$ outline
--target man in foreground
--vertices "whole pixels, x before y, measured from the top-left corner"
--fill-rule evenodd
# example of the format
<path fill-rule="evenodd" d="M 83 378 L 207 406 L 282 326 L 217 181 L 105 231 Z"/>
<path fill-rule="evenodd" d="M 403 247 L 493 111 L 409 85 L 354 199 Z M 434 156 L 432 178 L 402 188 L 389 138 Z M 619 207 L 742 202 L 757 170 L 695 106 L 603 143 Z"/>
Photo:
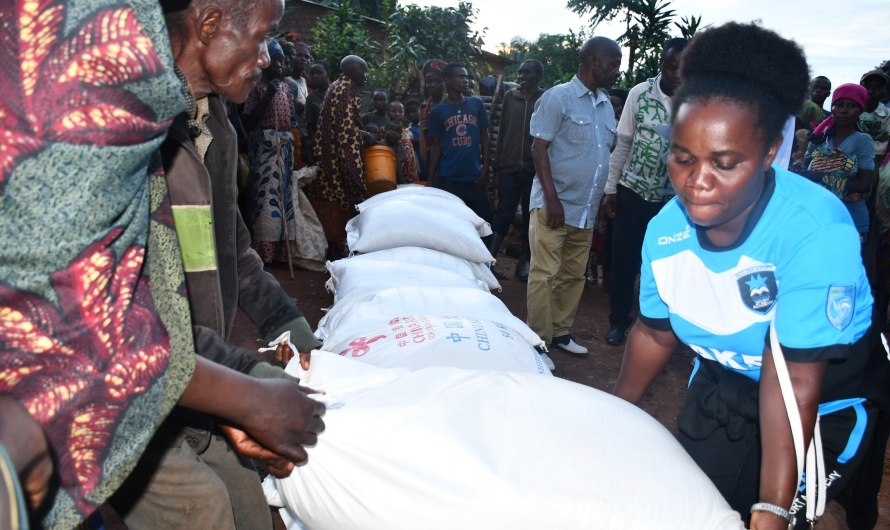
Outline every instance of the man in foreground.
<path fill-rule="evenodd" d="M 246 312 L 268 342 L 287 330 L 300 352 L 319 346 L 303 316 L 272 276 L 264 271 L 261 259 L 250 247 L 250 236 L 237 208 L 236 174 L 237 138 L 226 116 L 223 97 L 242 103 L 259 78 L 261 69 L 269 64 L 265 37 L 274 31 L 283 9 L 282 0 L 265 0 L 246 8 L 236 1 L 194 0 L 189 8 L 166 13 L 172 49 L 188 110 L 176 118 L 161 151 L 186 277 L 196 354 L 247 376 L 243 381 L 248 391 L 236 393 L 246 416 L 279 409 L 272 421 L 284 421 L 317 433 L 323 406 L 307 397 L 281 369 L 257 360 L 256 353 L 227 343 L 237 308 Z M 241 431 L 220 423 L 208 415 L 177 408 L 157 433 L 135 471 L 111 501 L 130 528 L 271 528 L 271 518 L 252 458 L 263 460 L 274 474 L 288 474 L 294 463 L 277 455 Z M 289 384 L 295 391 L 282 403 L 270 403 L 261 398 L 266 389 Z M 218 395 L 233 390 L 220 386 Z"/>
<path fill-rule="evenodd" d="M 43 528 L 74 528 L 112 494 L 133 469 L 157 428 L 176 403 L 238 426 L 239 438 L 270 449 L 264 453 L 283 471 L 307 458 L 303 445 L 313 443 L 323 427 L 318 406 L 307 423 L 305 414 L 291 414 L 304 398 L 298 385 L 283 380 L 265 384 L 196 355 L 188 303 L 185 297 L 183 263 L 174 229 L 168 190 L 155 156 L 173 118 L 185 108 L 185 99 L 172 88 L 179 87 L 159 4 L 148 0 L 119 0 L 98 5 L 54 1 L 36 17 L 14 15 L 37 12 L 34 2 L 9 2 L 0 7 L 0 17 L 9 22 L 0 47 L 12 76 L 0 99 L 8 147 L 0 177 L 0 192 L 6 203 L 0 215 L 0 303 L 3 361 L 0 365 L 3 399 L 0 417 L 2 440 L 30 500 L 30 512 Z M 45 79 L 64 92 L 52 104 L 35 104 L 33 87 L 23 73 L 35 67 L 20 60 L 35 47 L 76 52 L 78 69 L 40 70 Z M 93 31 L 110 23 L 119 31 Z M 180 489 L 177 494 L 190 499 L 189 492 Z"/>

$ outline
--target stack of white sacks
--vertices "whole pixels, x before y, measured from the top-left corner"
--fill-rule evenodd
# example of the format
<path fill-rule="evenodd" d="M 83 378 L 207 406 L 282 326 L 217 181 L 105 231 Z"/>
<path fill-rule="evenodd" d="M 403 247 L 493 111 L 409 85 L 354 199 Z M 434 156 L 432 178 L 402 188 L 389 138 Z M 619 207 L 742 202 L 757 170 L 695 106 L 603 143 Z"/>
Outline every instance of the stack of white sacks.
<path fill-rule="evenodd" d="M 310 370 L 304 372 L 295 358 L 287 369 L 307 386 L 326 392 L 317 398 L 327 403 L 326 430 L 309 453 L 309 462 L 285 479 L 266 478 L 264 486 L 270 504 L 278 506 L 288 528 L 331 529 L 521 529 L 525 528 L 652 529 L 742 529 L 742 522 L 672 436 L 645 412 L 601 391 L 553 377 L 534 348 L 545 344 L 489 290 L 501 288 L 488 267 L 494 260 L 479 238 L 491 233 L 490 227 L 453 195 L 436 189 L 413 186 L 378 195 L 358 206 L 360 213 L 346 227 L 352 257 L 327 264 L 335 302 L 316 330 L 324 351 L 313 352 Z"/>
<path fill-rule="evenodd" d="M 327 264 L 331 277 L 326 286 L 335 296 L 335 304 L 319 324 L 316 336 L 324 342 L 323 349 L 381 367 L 425 368 L 433 366 L 550 374 L 534 348 L 545 344 L 525 323 L 515 317 L 490 290 L 501 288 L 488 267 L 494 260 L 480 238 L 491 234 L 491 227 L 455 196 L 442 190 L 414 185 L 375 196 L 357 206 L 360 213 L 347 224 L 347 241 L 352 257 Z"/>

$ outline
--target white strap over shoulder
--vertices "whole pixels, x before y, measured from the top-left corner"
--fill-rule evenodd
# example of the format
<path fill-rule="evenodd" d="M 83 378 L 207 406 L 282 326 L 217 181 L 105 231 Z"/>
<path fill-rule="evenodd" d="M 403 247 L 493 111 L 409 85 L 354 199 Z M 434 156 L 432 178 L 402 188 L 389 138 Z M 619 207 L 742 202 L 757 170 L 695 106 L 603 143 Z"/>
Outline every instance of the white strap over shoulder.
<path fill-rule="evenodd" d="M 826 498 L 826 484 L 824 478 L 824 460 L 821 439 L 819 418 L 817 415 L 813 439 L 809 441 L 809 451 L 805 450 L 801 417 L 794 394 L 790 376 L 778 338 L 774 321 L 770 327 L 770 343 L 773 359 L 792 433 L 796 455 L 799 485 L 806 470 L 807 521 L 814 522 L 824 513 Z"/>

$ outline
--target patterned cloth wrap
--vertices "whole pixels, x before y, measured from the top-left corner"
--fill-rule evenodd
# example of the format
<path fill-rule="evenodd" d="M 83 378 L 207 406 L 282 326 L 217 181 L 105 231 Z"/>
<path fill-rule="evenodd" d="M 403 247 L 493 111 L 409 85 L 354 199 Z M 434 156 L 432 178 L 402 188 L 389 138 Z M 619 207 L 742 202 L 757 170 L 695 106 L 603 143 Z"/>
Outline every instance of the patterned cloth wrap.
<path fill-rule="evenodd" d="M 53 454 L 58 487 L 50 490 L 43 528 L 73 529 L 113 492 L 132 470 L 152 435 L 185 390 L 194 368 L 194 348 L 181 262 L 168 199 L 157 150 L 173 117 L 184 109 L 161 10 L 155 0 L 109 0 L 94 2 L 67 0 L 12 0 L 0 3 L 0 132 L 3 148 L 0 153 L 0 391 L 20 401 L 43 428 Z"/>
<path fill-rule="evenodd" d="M 353 212 L 355 205 L 367 199 L 368 194 L 364 181 L 363 143 L 360 118 L 361 102 L 360 89 L 350 80 L 342 74 L 337 80 L 332 83 L 326 94 L 315 137 L 314 156 L 319 168 L 317 178 L 305 188 L 308 199 L 315 201 L 321 200 L 337 203 L 340 207 Z"/>
<path fill-rule="evenodd" d="M 277 132 L 271 129 L 258 129 L 249 134 L 249 157 L 253 205 L 253 240 L 251 246 L 258 252 L 264 263 L 286 262 L 287 258 L 286 240 L 293 240 L 296 232 L 292 195 L 292 181 L 294 138 L 290 132 Z M 282 217 L 288 223 L 286 232 Z"/>
<path fill-rule="evenodd" d="M 815 148 L 812 153 L 812 159 L 808 170 L 821 176 L 820 184 L 842 200 L 845 194 L 848 181 L 857 177 L 859 167 L 855 155 L 848 155 L 838 148 L 828 147 L 824 144 Z"/>

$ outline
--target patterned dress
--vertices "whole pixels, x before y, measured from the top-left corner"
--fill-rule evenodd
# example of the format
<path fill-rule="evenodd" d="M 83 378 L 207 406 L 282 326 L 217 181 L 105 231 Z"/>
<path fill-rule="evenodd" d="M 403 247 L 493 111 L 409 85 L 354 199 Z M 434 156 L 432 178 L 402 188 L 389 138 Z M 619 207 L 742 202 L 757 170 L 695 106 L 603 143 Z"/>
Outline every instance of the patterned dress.
<path fill-rule="evenodd" d="M 295 232 L 293 203 L 291 199 L 291 176 L 294 166 L 294 137 L 291 131 L 291 121 L 293 104 L 287 84 L 282 83 L 255 129 L 249 133 L 248 152 L 251 188 L 253 196 L 253 247 L 265 263 L 287 262 L 286 240 L 293 240 Z M 251 115 L 271 85 L 263 79 L 250 94 L 244 104 L 244 115 Z"/>
<path fill-rule="evenodd" d="M 0 3 L 0 117 L 0 292 L 0 394 L 18 399 L 42 427 L 53 454 L 57 484 L 50 487 L 42 528 L 73 529 L 116 490 L 134 467 L 153 434 L 185 390 L 194 368 L 194 347 L 182 267 L 164 178 L 152 170 L 160 168 L 157 153 L 173 117 L 184 109 L 160 6 L 153 0 L 82 2 L 59 0 L 12 0 Z"/>
<path fill-rule="evenodd" d="M 309 95 L 306 79 L 302 76 L 297 79 L 288 76 L 283 79 L 287 83 L 291 96 L 292 105 L 291 126 L 291 131 L 294 136 L 294 169 L 300 169 L 305 165 L 303 160 L 301 139 L 308 135 L 308 129 L 305 120 L 307 99 Z"/>
<path fill-rule="evenodd" d="M 406 184 L 417 183 L 419 180 L 419 174 L 417 161 L 409 132 L 405 129 L 407 136 L 403 135 L 396 149 L 394 149 L 396 155 L 397 181 L 398 184 Z"/>
<path fill-rule="evenodd" d="M 429 131 L 429 119 L 431 110 L 437 104 L 432 102 L 432 98 L 428 98 L 419 106 L 419 135 L 420 145 L 419 149 L 421 158 L 420 161 L 424 167 L 428 167 L 429 161 L 430 141 L 428 133 Z"/>
<path fill-rule="evenodd" d="M 342 74 L 328 89 L 318 123 L 313 153 L 319 169 L 317 178 L 305 189 L 324 227 L 328 241 L 340 242 L 345 240 L 345 224 L 355 213 L 354 206 L 369 197 L 364 182 L 363 147 L 361 131 L 361 101 L 358 87 Z"/>

